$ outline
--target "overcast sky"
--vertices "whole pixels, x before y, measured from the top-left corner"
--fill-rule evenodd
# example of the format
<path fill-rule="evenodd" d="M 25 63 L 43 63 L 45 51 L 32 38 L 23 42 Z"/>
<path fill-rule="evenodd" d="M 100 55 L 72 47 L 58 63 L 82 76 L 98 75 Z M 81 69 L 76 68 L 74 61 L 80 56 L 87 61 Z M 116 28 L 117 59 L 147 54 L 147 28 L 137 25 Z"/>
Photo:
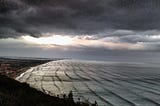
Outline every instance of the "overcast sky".
<path fill-rule="evenodd" d="M 160 61 L 160 4 L 160 0 L 0 0 L 0 56 L 24 56 L 35 57 L 33 56 L 42 57 L 64 57 L 84 59 L 84 58 L 93 59 L 110 59 L 114 58 L 118 60 L 122 60 L 127 59 L 136 60 L 136 59 L 148 61 L 151 60 L 156 61 Z"/>

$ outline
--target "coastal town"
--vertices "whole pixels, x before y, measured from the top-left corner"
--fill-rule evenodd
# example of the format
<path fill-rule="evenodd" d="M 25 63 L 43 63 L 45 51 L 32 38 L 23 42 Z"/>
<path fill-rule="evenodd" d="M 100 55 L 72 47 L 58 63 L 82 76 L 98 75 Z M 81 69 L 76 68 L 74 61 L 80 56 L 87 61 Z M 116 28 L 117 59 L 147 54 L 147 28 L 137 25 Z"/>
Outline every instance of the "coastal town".
<path fill-rule="evenodd" d="M 28 68 L 38 65 L 51 61 L 51 59 L 35 59 L 37 58 L 33 59 L 22 59 L 6 58 L 0 58 L 0 73 L 1 75 L 5 75 L 9 77 L 14 78 L 16 77 L 28 69 Z"/>

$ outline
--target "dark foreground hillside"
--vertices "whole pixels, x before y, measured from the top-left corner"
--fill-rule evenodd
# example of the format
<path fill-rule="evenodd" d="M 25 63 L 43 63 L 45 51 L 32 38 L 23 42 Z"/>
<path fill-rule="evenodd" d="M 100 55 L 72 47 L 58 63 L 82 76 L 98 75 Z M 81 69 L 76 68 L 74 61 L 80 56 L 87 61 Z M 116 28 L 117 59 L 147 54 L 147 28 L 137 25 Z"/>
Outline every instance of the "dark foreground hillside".
<path fill-rule="evenodd" d="M 0 75 L 0 106 L 89 106 L 86 104 L 82 104 L 76 103 L 72 100 L 68 99 L 62 99 L 55 97 L 50 96 L 43 93 L 33 88 L 30 88 L 27 84 L 21 83 L 20 84 L 17 80 L 16 82 L 15 80 L 2 75 Z"/>

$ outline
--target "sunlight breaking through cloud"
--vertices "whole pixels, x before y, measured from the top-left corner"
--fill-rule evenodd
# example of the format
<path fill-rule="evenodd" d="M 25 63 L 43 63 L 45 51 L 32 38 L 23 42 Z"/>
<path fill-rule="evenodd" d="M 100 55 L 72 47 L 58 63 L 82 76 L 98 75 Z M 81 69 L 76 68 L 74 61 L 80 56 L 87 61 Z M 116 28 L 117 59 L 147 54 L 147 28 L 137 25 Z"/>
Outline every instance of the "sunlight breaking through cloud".
<path fill-rule="evenodd" d="M 120 49 L 136 50 L 144 50 L 144 48 L 143 43 L 138 42 L 138 43 L 133 44 L 122 42 L 114 42 L 107 40 L 109 41 L 105 41 L 101 39 L 91 39 L 93 38 L 88 39 L 88 35 L 79 37 L 77 36 L 72 37 L 70 36 L 54 35 L 52 35 L 52 36 L 36 38 L 37 37 L 27 36 L 22 36 L 21 38 L 26 42 L 39 45 L 43 45 L 43 48 L 46 44 L 46 47 L 55 47 L 56 45 L 59 46 L 64 46 L 81 47 L 97 47 L 109 49 L 115 49 L 122 50 Z"/>
<path fill-rule="evenodd" d="M 54 35 L 54 36 L 47 37 L 43 37 L 37 38 L 30 36 L 22 36 L 23 39 L 29 42 L 37 44 L 41 44 L 44 45 L 42 44 L 46 45 L 44 44 L 51 45 L 49 44 L 60 45 L 69 45 L 73 43 L 73 39 L 71 37 L 67 36 Z"/>

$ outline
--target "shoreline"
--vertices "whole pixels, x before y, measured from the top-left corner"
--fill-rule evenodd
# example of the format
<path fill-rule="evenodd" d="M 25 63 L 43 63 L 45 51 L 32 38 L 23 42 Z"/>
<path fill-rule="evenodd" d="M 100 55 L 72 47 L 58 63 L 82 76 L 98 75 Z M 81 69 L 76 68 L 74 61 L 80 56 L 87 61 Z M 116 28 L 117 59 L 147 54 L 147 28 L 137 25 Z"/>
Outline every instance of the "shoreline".
<path fill-rule="evenodd" d="M 1 57 L 0 60 L 0 64 L 1 66 L 5 66 L 6 65 L 5 69 L 7 70 L 1 70 L 5 67 L 0 67 L 0 76 L 1 76 L 8 80 L 9 79 L 10 81 L 10 78 L 15 81 L 19 82 L 19 83 L 19 84 L 26 85 L 32 89 L 36 89 L 38 91 L 36 92 L 41 92 L 45 95 L 52 96 L 50 97 L 62 99 L 62 101 L 66 100 L 64 101 L 68 102 L 68 99 L 65 97 L 64 99 L 64 95 L 68 95 L 67 94 L 63 94 L 62 92 L 61 96 L 59 95 L 60 96 L 56 95 L 51 95 L 46 92 L 43 92 L 33 87 L 32 87 L 28 84 L 24 82 L 25 83 L 21 82 L 18 81 L 19 77 L 20 78 L 26 73 L 28 73 L 29 69 L 31 69 L 40 65 L 44 64 L 48 64 L 46 63 L 53 61 L 58 61 L 56 60 L 37 60 L 35 61 L 38 63 L 33 62 L 36 60 L 28 60 L 18 59 L 14 60 L 16 59 L 10 59 L 6 58 L 1 60 Z M 73 104 L 77 104 L 72 106 L 89 106 L 89 104 L 91 105 L 91 103 L 89 103 L 90 104 L 84 102 L 83 101 L 79 102 L 78 101 L 71 103 Z M 23 62 L 26 66 L 25 67 L 21 66 L 17 67 L 18 66 L 14 64 L 22 64 Z M 1 97 L 0 99 L 2 98 L 0 94 L 0 98 Z M 61 60 L 63 59 L 59 59 L 57 60 Z M 14 68 L 14 72 L 13 74 L 13 70 Z M 12 88 L 15 89 L 17 88 Z M 1 88 L 0 91 L 1 93 Z M 6 90 L 8 93 L 7 89 Z M 33 70 L 29 70 L 31 71 Z"/>

